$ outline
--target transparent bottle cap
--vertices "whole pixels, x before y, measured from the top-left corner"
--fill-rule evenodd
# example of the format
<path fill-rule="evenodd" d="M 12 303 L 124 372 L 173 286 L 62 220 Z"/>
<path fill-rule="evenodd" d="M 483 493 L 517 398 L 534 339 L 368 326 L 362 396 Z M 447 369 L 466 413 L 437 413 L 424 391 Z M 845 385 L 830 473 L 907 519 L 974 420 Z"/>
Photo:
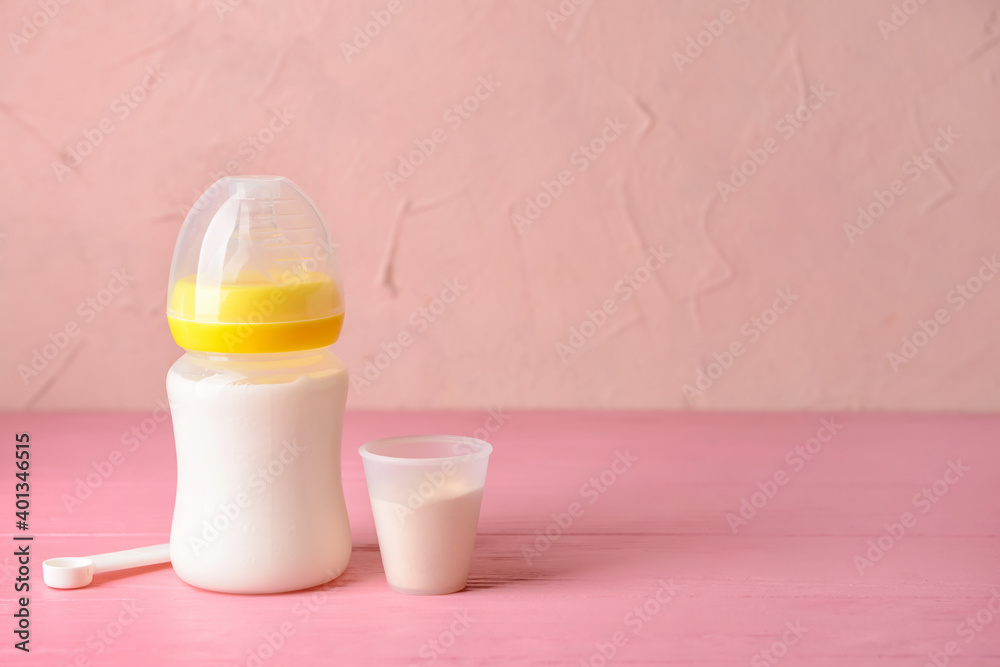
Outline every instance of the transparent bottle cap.
<path fill-rule="evenodd" d="M 337 255 L 324 221 L 312 201 L 289 179 L 273 176 L 225 177 L 216 182 L 197 200 L 182 226 L 175 249 L 169 282 L 167 316 L 175 340 L 184 349 L 221 353 L 252 353 L 287 352 L 325 347 L 335 342 L 340 334 L 344 312 L 344 299 Z"/>

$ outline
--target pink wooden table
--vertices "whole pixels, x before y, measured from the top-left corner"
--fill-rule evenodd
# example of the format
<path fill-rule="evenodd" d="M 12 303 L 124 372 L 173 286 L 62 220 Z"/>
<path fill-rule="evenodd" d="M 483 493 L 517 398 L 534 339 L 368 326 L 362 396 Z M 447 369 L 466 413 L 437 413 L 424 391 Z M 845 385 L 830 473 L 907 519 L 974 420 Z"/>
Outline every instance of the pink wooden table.
<path fill-rule="evenodd" d="M 89 589 L 50 591 L 41 583 L 41 560 L 60 555 L 83 555 L 167 541 L 175 477 L 170 421 L 158 424 L 146 413 L 110 414 L 2 414 L 0 594 L 0 665 L 395 665 L 648 664 L 845 666 L 1000 665 L 1000 418 L 994 416 L 653 414 L 649 413 L 512 413 L 490 438 L 494 445 L 470 584 L 466 592 L 442 597 L 409 597 L 390 592 L 383 577 L 357 447 L 370 438 L 421 432 L 471 433 L 487 423 L 487 413 L 349 413 L 344 441 L 344 479 L 355 544 L 350 567 L 332 586 L 298 593 L 252 597 L 210 593 L 182 584 L 167 565 L 98 578 Z M 25 431 L 32 437 L 31 653 L 13 650 L 14 508 L 14 434 Z"/>

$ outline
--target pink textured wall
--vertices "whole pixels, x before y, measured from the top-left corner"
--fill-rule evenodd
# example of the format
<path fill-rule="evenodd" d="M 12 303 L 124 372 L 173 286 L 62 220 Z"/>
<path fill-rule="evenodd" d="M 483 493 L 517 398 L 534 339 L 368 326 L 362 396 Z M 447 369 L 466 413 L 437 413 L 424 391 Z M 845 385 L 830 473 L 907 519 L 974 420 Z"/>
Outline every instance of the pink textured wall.
<path fill-rule="evenodd" d="M 358 378 L 352 407 L 596 407 L 754 409 L 995 409 L 1000 407 L 1000 283 L 993 260 L 1000 250 L 1000 4 L 994 0 L 619 2 L 261 2 L 60 2 L 35 0 L 0 4 L 0 311 L 0 408 L 11 409 L 151 408 L 163 394 L 164 374 L 179 352 L 170 338 L 164 314 L 167 271 L 184 208 L 221 172 L 286 174 L 313 196 L 339 241 L 348 299 L 345 334 L 336 348 Z"/>

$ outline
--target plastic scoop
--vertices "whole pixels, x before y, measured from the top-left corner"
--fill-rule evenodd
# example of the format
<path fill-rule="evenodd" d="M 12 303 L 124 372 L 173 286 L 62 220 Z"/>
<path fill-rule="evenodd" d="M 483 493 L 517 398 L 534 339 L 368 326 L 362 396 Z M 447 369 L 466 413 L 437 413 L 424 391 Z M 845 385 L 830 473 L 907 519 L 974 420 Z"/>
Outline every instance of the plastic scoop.
<path fill-rule="evenodd" d="M 88 586 L 96 574 L 170 562 L 170 544 L 162 544 L 85 557 L 62 557 L 45 560 L 42 564 L 44 583 L 51 588 L 64 589 L 73 589 Z"/>

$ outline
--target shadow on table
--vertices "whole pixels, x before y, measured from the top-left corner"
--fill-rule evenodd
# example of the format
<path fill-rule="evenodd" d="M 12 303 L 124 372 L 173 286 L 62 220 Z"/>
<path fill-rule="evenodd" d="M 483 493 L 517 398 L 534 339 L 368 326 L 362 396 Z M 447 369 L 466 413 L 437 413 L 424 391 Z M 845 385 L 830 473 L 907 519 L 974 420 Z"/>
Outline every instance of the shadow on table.
<path fill-rule="evenodd" d="M 112 583 L 119 580 L 132 578 L 147 573 L 170 569 L 172 567 L 170 562 L 152 565 L 98 574 L 94 575 L 92 583 L 87 588 L 95 588 Z"/>
<path fill-rule="evenodd" d="M 575 559 L 555 558 L 539 559 L 545 562 L 529 562 L 522 553 L 520 543 L 524 535 L 482 534 L 477 536 L 476 547 L 466 591 L 488 589 L 530 582 L 556 580 L 570 578 L 576 572 L 594 567 L 595 563 L 589 558 L 585 564 Z M 333 581 L 305 591 L 345 587 L 363 583 L 385 583 L 385 576 L 377 544 L 354 544 L 351 559 L 346 571 Z M 124 579 L 171 568 L 171 563 L 160 564 L 96 575 L 90 587 L 98 587 Z M 203 591 L 215 595 L 231 595 L 226 593 Z M 269 595 L 288 595 L 303 591 L 296 591 L 291 593 L 277 593 Z"/>
<path fill-rule="evenodd" d="M 524 583 L 569 578 L 577 567 L 567 565 L 563 559 L 551 559 L 545 564 L 530 564 L 521 553 L 519 540 L 523 535 L 481 534 L 476 537 L 476 545 L 467 585 L 464 591 L 482 590 Z M 372 581 L 385 585 L 385 576 L 377 544 L 355 544 L 350 565 L 341 578 L 346 585 Z"/>
<path fill-rule="evenodd" d="M 555 558 L 533 558 L 529 560 L 522 551 L 523 535 L 517 534 L 479 534 L 476 539 L 476 546 L 466 590 L 482 590 L 533 582 L 551 581 L 571 578 L 573 574 L 594 565 L 591 561 L 586 566 L 575 559 Z"/>
<path fill-rule="evenodd" d="M 338 579 L 344 586 L 363 582 L 386 582 L 382 566 L 380 552 L 377 544 L 359 544 L 355 543 L 352 548 L 351 560 L 346 570 Z"/>

